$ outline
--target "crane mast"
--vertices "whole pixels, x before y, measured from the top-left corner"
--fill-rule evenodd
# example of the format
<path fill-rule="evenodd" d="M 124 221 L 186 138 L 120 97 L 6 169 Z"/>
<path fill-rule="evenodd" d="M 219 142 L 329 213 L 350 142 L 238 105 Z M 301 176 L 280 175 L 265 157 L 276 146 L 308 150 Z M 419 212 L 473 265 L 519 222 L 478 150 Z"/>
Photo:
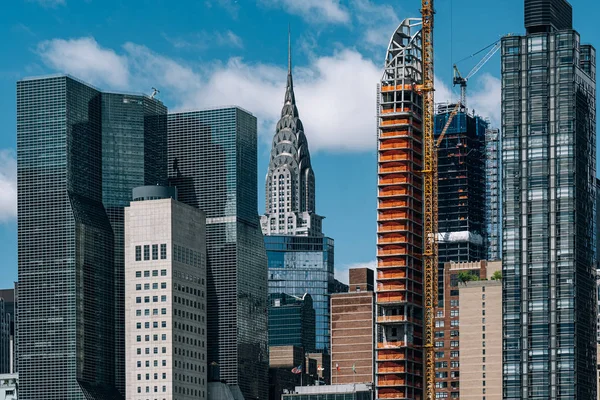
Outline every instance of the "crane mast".
<path fill-rule="evenodd" d="M 425 313 L 424 317 L 425 343 L 425 400 L 435 400 L 435 370 L 434 347 L 434 327 L 435 309 L 437 302 L 437 277 L 438 251 L 437 247 L 438 213 L 437 186 L 437 159 L 434 138 L 434 68 L 433 45 L 434 9 L 433 0 L 422 0 L 421 12 L 422 16 L 423 76 L 423 135 L 424 163 L 423 167 L 424 195 L 424 243 L 423 262 L 425 289 Z"/>

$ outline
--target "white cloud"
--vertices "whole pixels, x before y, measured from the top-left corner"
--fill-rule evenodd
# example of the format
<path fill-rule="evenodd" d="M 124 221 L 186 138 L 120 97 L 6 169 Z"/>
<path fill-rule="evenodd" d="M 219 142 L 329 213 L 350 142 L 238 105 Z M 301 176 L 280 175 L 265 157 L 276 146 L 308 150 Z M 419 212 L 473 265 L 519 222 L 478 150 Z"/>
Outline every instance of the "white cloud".
<path fill-rule="evenodd" d="M 233 19 L 237 19 L 239 12 L 240 7 L 238 3 L 239 0 L 205 0 L 204 4 L 207 8 L 211 8 L 214 4 L 222 8 L 227 12 L 228 12 Z"/>
<path fill-rule="evenodd" d="M 254 113 L 258 118 L 263 141 L 270 142 L 282 107 L 286 82 L 286 70 L 278 66 L 259 63 L 248 63 L 240 58 L 231 58 L 227 63 L 213 62 L 194 67 L 154 52 L 147 47 L 127 42 L 123 47 L 125 53 L 118 55 L 114 50 L 101 48 L 93 38 L 66 40 L 57 39 L 42 43 L 39 47 L 40 55 L 47 65 L 62 72 L 70 73 L 90 83 L 103 83 L 107 89 L 122 89 L 142 91 L 154 86 L 159 88 L 164 96 L 171 100 L 171 110 L 190 109 L 222 105 L 238 105 Z M 329 56 L 315 57 L 309 66 L 295 68 L 295 88 L 299 110 L 312 151 L 322 150 L 339 151 L 360 151 L 375 147 L 376 121 L 375 116 L 376 84 L 380 76 L 380 69 L 372 62 L 355 50 L 343 49 Z"/>
<path fill-rule="evenodd" d="M 127 86 L 129 78 L 129 72 L 126 58 L 116 54 L 114 50 L 102 48 L 91 36 L 82 38 L 65 40 L 57 39 L 41 42 L 38 46 L 38 53 L 46 65 L 56 70 L 71 74 L 92 84 L 99 85 L 106 85 L 112 88 L 121 89 Z"/>
<path fill-rule="evenodd" d="M 35 2 L 45 7 L 55 7 L 61 5 L 66 5 L 66 0 L 29 0 L 27 1 L 34 2 Z"/>
<path fill-rule="evenodd" d="M 469 108 L 474 109 L 476 113 L 485 117 L 489 117 L 492 123 L 495 127 L 499 127 L 501 123 L 501 80 L 487 72 L 472 80 L 469 80 L 469 86 L 467 90 L 467 104 Z"/>
<path fill-rule="evenodd" d="M 343 283 L 348 284 L 349 280 L 349 269 L 358 268 L 368 268 L 375 271 L 377 266 L 377 260 L 372 260 L 372 261 L 360 263 L 355 263 L 342 266 L 336 268 L 335 273 L 335 278 Z"/>
<path fill-rule="evenodd" d="M 383 52 L 392 34 L 401 22 L 397 15 L 398 7 L 387 4 L 375 3 L 370 0 L 351 0 L 353 12 L 359 25 L 364 32 L 363 42 L 368 49 L 381 48 Z M 381 57 L 383 60 L 383 53 Z"/>
<path fill-rule="evenodd" d="M 177 37 L 173 37 L 163 34 L 164 38 L 175 47 L 181 49 L 187 48 L 196 50 L 201 49 L 207 49 L 214 46 L 223 47 L 242 48 L 244 47 L 242 38 L 229 30 L 222 32 L 216 31 L 211 33 L 204 31 Z"/>
<path fill-rule="evenodd" d="M 341 4 L 339 0 L 259 0 L 263 4 L 269 6 L 282 8 L 287 12 L 291 14 L 300 16 L 309 22 L 324 23 L 332 23 L 345 24 L 350 22 L 350 15 L 347 9 Z"/>
<path fill-rule="evenodd" d="M 10 149 L 0 149 L 0 222 L 6 222 L 14 220 L 17 214 L 17 168 L 16 155 L 14 151 Z"/>

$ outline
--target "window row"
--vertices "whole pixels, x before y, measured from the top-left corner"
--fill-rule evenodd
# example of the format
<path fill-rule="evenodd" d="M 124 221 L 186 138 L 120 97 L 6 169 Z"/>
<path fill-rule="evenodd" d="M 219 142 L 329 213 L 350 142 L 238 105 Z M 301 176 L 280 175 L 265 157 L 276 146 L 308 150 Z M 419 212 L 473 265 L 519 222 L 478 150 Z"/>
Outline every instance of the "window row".
<path fill-rule="evenodd" d="M 151 353 L 151 348 L 147 347 L 144 350 L 144 354 L 146 355 L 150 355 Z M 159 354 L 159 349 L 158 347 L 154 347 L 152 350 L 152 354 Z M 137 348 L 136 350 L 136 354 L 138 355 L 142 355 L 142 348 Z M 162 347 L 161 352 L 162 354 L 166 354 L 167 350 L 167 348 L 166 347 Z"/>
<path fill-rule="evenodd" d="M 143 277 L 151 277 L 149 276 L 155 277 L 159 276 L 159 270 L 155 270 L 149 271 L 151 270 L 146 270 L 144 271 L 143 272 Z M 160 272 L 160 276 L 167 276 L 167 270 L 165 269 L 161 269 Z M 135 274 L 136 278 L 141 278 L 142 276 L 142 271 L 136 271 Z"/>
<path fill-rule="evenodd" d="M 160 302 L 166 302 L 167 300 L 167 296 L 165 295 L 161 295 L 160 298 Z M 150 303 L 150 298 L 151 296 L 144 296 L 143 301 L 145 303 Z M 153 302 L 158 302 L 159 300 L 159 296 L 152 296 L 152 303 Z M 140 296 L 136 297 L 136 303 L 142 303 L 142 298 L 143 297 Z"/>
<path fill-rule="evenodd" d="M 151 284 L 149 283 L 141 284 L 136 284 L 136 291 L 142 290 L 159 289 L 159 284 L 156 282 Z M 167 287 L 167 283 L 165 282 L 161 282 L 160 285 L 160 289 L 166 289 Z"/>
<path fill-rule="evenodd" d="M 150 314 L 150 309 L 144 309 L 143 311 L 143 315 L 146 316 L 155 315 L 159 315 L 159 309 L 155 308 L 153 309 L 152 310 L 152 314 Z M 165 308 L 161 308 L 160 310 L 160 314 L 162 315 L 166 315 L 167 313 L 167 309 Z M 142 316 L 142 309 L 137 309 L 136 312 L 136 316 Z"/>
<path fill-rule="evenodd" d="M 153 244 L 151 245 L 143 245 L 143 260 L 147 261 L 151 259 L 154 260 L 159 260 L 159 244 Z M 160 244 L 160 259 L 164 260 L 167 259 L 167 244 Z M 142 261 L 142 247 L 142 245 L 135 246 L 135 261 Z"/>
<path fill-rule="evenodd" d="M 162 360 L 161 362 L 161 366 L 164 367 L 168 366 L 167 365 L 167 360 Z M 137 361 L 137 368 L 142 368 L 142 361 Z M 158 367 L 158 360 L 154 360 L 153 363 L 153 367 Z M 146 361 L 145 362 L 145 367 L 150 367 L 150 361 L 148 360 Z"/>
<path fill-rule="evenodd" d="M 153 329 L 154 328 L 158 328 L 160 326 L 159 325 L 158 321 L 154 321 L 152 324 Z M 165 321 L 161 321 L 161 328 L 166 328 L 167 326 L 167 322 Z M 137 322 L 136 325 L 136 329 L 142 329 L 142 324 L 141 322 Z M 150 322 L 145 322 L 144 324 L 144 328 L 147 329 L 151 328 L 150 327 Z"/>
<path fill-rule="evenodd" d="M 159 335 L 157 334 L 152 335 L 152 341 L 158 341 L 159 339 Z M 160 336 L 160 340 L 165 341 L 167 340 L 167 335 L 165 334 L 161 334 Z M 144 341 L 149 342 L 150 340 L 151 335 L 144 335 Z M 136 337 L 136 341 L 138 342 L 142 342 L 142 335 L 137 335 Z"/>

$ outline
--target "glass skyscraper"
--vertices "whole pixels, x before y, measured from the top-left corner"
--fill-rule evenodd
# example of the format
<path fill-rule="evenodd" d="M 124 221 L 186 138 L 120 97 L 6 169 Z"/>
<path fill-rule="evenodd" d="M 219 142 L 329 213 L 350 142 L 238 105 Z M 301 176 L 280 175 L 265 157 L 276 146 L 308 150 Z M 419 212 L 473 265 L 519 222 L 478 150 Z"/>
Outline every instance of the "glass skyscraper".
<path fill-rule="evenodd" d="M 17 82 L 17 136 L 19 307 L 19 359 L 20 397 L 30 400 L 96 399 L 121 398 L 114 385 L 114 305 L 113 232 L 102 202 L 102 139 L 101 92 L 68 76 L 51 77 L 26 79 Z"/>
<path fill-rule="evenodd" d="M 246 400 L 268 398 L 267 261 L 257 211 L 257 120 L 251 114 L 237 107 L 229 107 L 208 110 L 168 114 L 168 159 L 170 184 L 178 187 L 178 200 L 206 212 L 207 260 L 207 291 L 208 363 L 218 362 L 221 376 L 229 384 L 238 384 Z"/>
<path fill-rule="evenodd" d="M 572 8 L 566 0 L 525 0 L 525 36 L 507 36 L 502 39 L 502 81 L 503 237 L 503 399 L 596 399 L 596 373 L 594 229 L 594 214 L 596 159 L 595 67 L 596 53 L 592 46 L 580 44 L 579 34 L 572 28 Z"/>
<path fill-rule="evenodd" d="M 501 257 L 502 233 L 501 194 L 502 183 L 501 176 L 501 137 L 499 129 L 490 127 L 485 132 L 485 172 L 486 194 L 486 208 L 487 254 L 486 260 L 499 260 Z"/>
<path fill-rule="evenodd" d="M 120 392 L 125 396 L 124 307 L 124 208 L 130 205 L 132 189 L 138 186 L 164 184 L 167 180 L 167 108 L 159 101 L 144 95 L 139 95 L 116 93 L 102 93 L 102 199 L 114 233 L 114 282 L 115 304 L 115 377 L 116 385 Z"/>

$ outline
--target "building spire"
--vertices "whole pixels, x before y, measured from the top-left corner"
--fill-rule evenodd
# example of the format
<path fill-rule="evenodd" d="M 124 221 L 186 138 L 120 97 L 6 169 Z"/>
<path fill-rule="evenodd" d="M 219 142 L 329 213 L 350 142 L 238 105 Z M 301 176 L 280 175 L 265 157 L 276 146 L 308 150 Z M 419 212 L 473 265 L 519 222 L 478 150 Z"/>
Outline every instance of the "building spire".
<path fill-rule="evenodd" d="M 291 72 L 292 65 L 291 46 L 291 28 L 289 23 L 288 25 L 288 75 L 290 75 L 291 77 L 292 71 Z"/>

